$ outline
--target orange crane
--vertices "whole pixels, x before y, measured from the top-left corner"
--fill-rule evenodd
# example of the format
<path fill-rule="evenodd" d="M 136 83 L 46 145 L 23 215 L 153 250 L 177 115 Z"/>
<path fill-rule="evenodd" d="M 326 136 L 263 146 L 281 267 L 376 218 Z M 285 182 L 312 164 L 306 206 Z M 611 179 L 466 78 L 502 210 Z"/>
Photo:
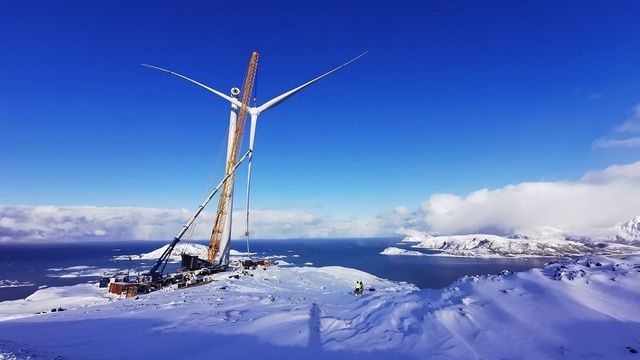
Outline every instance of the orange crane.
<path fill-rule="evenodd" d="M 250 102 L 252 97 L 254 85 L 257 73 L 257 69 L 259 56 L 258 52 L 253 52 L 249 64 L 247 72 L 241 93 L 241 105 L 238 112 L 235 129 L 230 146 L 231 151 L 228 157 L 225 170 L 225 175 L 229 177 L 224 186 L 221 193 L 216 213 L 214 226 L 211 234 L 208 252 L 208 262 L 213 264 L 220 251 L 220 245 L 223 235 L 229 211 L 232 211 L 232 197 L 235 173 L 233 170 L 238 161 L 242 145 L 246 119 L 250 109 Z"/>

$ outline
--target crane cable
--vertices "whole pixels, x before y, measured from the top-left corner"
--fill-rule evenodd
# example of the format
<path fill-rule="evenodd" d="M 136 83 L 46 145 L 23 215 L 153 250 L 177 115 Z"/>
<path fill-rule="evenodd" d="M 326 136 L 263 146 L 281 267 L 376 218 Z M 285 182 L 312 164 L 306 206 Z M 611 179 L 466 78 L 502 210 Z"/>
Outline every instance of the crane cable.
<path fill-rule="evenodd" d="M 205 186 L 205 191 L 210 193 L 210 187 L 215 186 L 214 182 L 216 178 L 215 176 L 220 164 L 223 150 L 227 142 L 229 129 L 227 128 L 222 141 L 220 142 L 220 146 L 217 152 L 210 175 L 209 180 Z M 198 218 L 196 218 L 193 223 L 189 230 L 181 255 L 185 254 L 186 251 L 191 241 L 198 223 Z"/>
<path fill-rule="evenodd" d="M 248 163 L 247 183 L 246 198 L 246 211 L 245 234 L 246 240 L 247 256 L 250 256 L 250 248 L 249 244 L 250 236 L 249 226 L 250 206 L 251 173 L 253 153 L 252 144 L 250 144 L 250 148 L 251 152 L 249 156 Z M 254 80 L 253 93 L 253 105 L 255 108 L 257 104 L 258 90 L 258 79 L 257 68 Z"/>
<path fill-rule="evenodd" d="M 198 220 L 196 218 L 193 223 L 188 232 L 186 242 L 185 240 L 184 245 L 180 255 L 184 255 L 186 253 L 188 246 L 190 243 L 192 239 L 192 237 L 195 231 L 195 229 L 197 225 Z"/>

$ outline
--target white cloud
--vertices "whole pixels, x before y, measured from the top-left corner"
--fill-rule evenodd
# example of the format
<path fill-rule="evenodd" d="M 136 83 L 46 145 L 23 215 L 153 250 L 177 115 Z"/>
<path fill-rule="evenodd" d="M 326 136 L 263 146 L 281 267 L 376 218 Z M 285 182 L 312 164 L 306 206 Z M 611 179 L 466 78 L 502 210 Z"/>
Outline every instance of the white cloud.
<path fill-rule="evenodd" d="M 602 171 L 587 172 L 581 179 L 582 182 L 595 183 L 620 182 L 620 181 L 631 182 L 636 182 L 637 185 L 640 178 L 640 162 L 636 162 L 631 164 L 621 165 L 613 165 Z"/>
<path fill-rule="evenodd" d="M 60 241 L 65 242 L 111 240 L 153 240 L 172 239 L 190 215 L 188 210 L 117 207 L 71 206 L 47 206 L 0 206 L 0 242 L 33 242 Z M 412 225 L 411 221 L 416 217 L 408 211 L 382 213 L 375 217 L 361 218 L 340 218 L 302 209 L 256 209 L 251 211 L 250 230 L 253 238 L 335 237 L 365 237 L 395 234 L 398 228 Z M 195 227 L 193 239 L 208 239 L 213 225 L 213 215 L 205 212 L 201 216 Z M 243 211 L 239 211 L 234 214 L 233 238 L 239 238 L 243 236 L 245 228 Z"/>
<path fill-rule="evenodd" d="M 181 222 L 189 216 L 186 210 L 176 210 L 141 208 L 107 207 L 77 206 L 4 206 L 0 207 L 0 241 L 68 241 L 108 239 L 112 240 L 149 239 L 160 239 L 167 238 L 167 234 L 178 230 Z"/>
<path fill-rule="evenodd" d="M 451 194 L 437 194 L 430 197 L 421 207 L 426 229 L 436 232 L 450 234 L 481 232 L 505 234 L 549 227 L 585 234 L 609 227 L 620 221 L 632 218 L 640 214 L 640 162 L 627 165 L 614 165 L 602 171 L 589 173 L 577 181 L 537 182 L 522 183 L 492 190 L 484 189 L 473 192 L 464 197 Z"/>
<path fill-rule="evenodd" d="M 623 148 L 640 147 L 640 136 L 634 135 L 635 134 L 640 133 L 640 105 L 638 105 L 634 108 L 632 116 L 616 128 L 613 134 L 608 135 L 595 140 L 592 145 L 595 148 Z"/>
<path fill-rule="evenodd" d="M 482 189 L 463 196 L 452 194 L 436 194 L 427 199 L 415 212 L 402 206 L 372 217 L 337 217 L 305 209 L 256 209 L 251 212 L 251 232 L 253 238 L 338 237 L 369 237 L 429 231 L 448 234 L 486 232 L 500 234 L 535 231 L 550 227 L 557 228 L 584 235 L 593 234 L 616 223 L 640 215 L 640 162 L 624 165 L 615 165 L 601 171 L 589 172 L 577 181 L 531 182 L 510 185 L 497 189 Z M 170 240 L 191 214 L 186 210 L 142 208 L 76 206 L 0 206 L 0 242 L 28 242 L 110 240 Z M 212 228 L 213 216 L 209 213 L 203 213 L 193 235 L 193 239 L 208 239 Z M 244 231 L 244 212 L 239 211 L 234 215 L 233 238 L 241 238 Z"/>

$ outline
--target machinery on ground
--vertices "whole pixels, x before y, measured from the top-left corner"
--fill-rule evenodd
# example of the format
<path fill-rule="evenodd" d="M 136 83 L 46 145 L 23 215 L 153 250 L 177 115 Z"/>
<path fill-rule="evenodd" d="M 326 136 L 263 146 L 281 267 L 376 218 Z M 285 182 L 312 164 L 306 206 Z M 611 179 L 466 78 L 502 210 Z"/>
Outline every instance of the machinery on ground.
<path fill-rule="evenodd" d="M 364 56 L 366 52 L 331 70 L 299 86 L 272 99 L 257 107 L 254 95 L 259 56 L 258 52 L 253 52 L 249 64 L 242 89 L 232 88 L 229 96 L 202 83 L 170 70 L 151 65 L 143 64 L 144 66 L 165 72 L 190 82 L 222 98 L 231 104 L 225 173 L 223 178 L 196 209 L 149 271 L 145 274 L 134 278 L 128 278 L 121 281 L 112 281 L 109 285 L 110 292 L 131 294 L 144 293 L 172 284 L 181 287 L 191 286 L 209 282 L 211 274 L 226 270 L 229 264 L 234 184 L 237 171 L 242 162 L 248 161 L 247 174 L 246 209 L 245 235 L 247 242 L 247 253 L 249 253 L 249 207 L 251 179 L 251 171 L 257 122 L 259 115 L 269 109 L 281 103 L 306 87 Z M 205 208 L 219 191 L 220 193 L 214 224 L 211 234 L 206 260 L 186 253 L 181 256 L 181 271 L 175 274 L 163 275 L 167 263 L 175 247 L 194 224 Z M 242 154 L 243 140 L 247 116 L 250 117 L 248 149 Z"/>

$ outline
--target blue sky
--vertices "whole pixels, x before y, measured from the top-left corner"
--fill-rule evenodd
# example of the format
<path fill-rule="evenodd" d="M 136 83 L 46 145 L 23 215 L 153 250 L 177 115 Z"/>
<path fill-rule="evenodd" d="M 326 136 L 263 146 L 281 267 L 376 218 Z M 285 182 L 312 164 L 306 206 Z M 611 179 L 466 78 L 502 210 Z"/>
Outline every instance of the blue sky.
<path fill-rule="evenodd" d="M 631 116 L 640 99 L 640 24 L 637 20 L 640 3 L 632 1 L 432 2 L 331 1 L 205 2 L 176 3 L 111 1 L 73 2 L 3 1 L 0 5 L 0 204 L 37 204 L 193 208 L 220 175 L 221 164 L 213 172 L 228 117 L 228 104 L 194 86 L 138 64 L 148 63 L 174 69 L 225 92 L 241 83 L 252 50 L 261 52 L 257 97 L 261 103 L 369 49 L 369 55 L 261 116 L 256 145 L 253 203 L 256 208 L 306 208 L 346 216 L 373 214 L 402 205 L 413 209 L 434 193 L 464 194 L 484 187 L 496 188 L 525 181 L 578 180 L 586 171 L 639 160 L 637 148 L 597 149 L 592 144 Z"/>

